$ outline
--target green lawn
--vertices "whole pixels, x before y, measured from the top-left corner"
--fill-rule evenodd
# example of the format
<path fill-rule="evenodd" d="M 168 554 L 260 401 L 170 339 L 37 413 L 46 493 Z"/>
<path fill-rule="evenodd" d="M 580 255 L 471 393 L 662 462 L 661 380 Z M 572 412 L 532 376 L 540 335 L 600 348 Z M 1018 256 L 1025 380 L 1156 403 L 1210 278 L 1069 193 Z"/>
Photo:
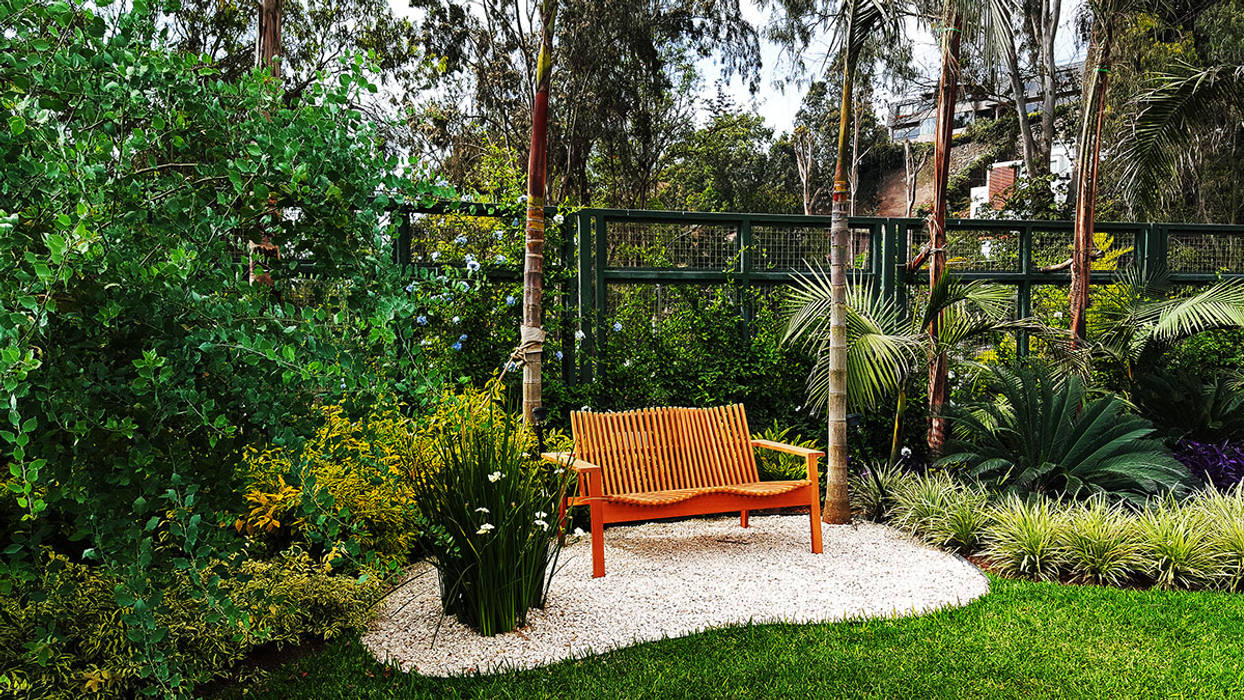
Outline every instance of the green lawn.
<path fill-rule="evenodd" d="M 345 640 L 272 672 L 263 687 L 250 690 L 262 697 L 285 698 L 477 697 L 635 698 L 668 697 L 1219 697 L 1244 695 L 1244 596 L 1230 594 L 1119 590 L 994 579 L 992 594 L 966 607 L 911 619 L 819 625 L 766 625 L 722 630 L 625 649 L 597 657 L 519 673 L 447 680 L 403 674 L 374 662 L 356 639 Z"/>

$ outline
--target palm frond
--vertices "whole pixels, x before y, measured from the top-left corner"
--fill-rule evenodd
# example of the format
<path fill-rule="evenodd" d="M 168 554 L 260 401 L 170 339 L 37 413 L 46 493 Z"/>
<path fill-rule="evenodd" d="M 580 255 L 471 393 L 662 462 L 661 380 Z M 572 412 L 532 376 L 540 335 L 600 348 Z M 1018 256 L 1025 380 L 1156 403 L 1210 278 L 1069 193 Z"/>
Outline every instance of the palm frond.
<path fill-rule="evenodd" d="M 1244 106 L 1244 65 L 1217 65 L 1206 68 L 1194 67 L 1186 63 L 1178 65 L 1176 71 L 1156 76 L 1155 85 L 1135 98 L 1132 105 L 1135 115 L 1131 121 L 1120 151 L 1124 169 L 1121 179 L 1127 196 L 1134 205 L 1151 206 L 1162 187 L 1177 181 L 1178 165 L 1184 159 L 1189 139 L 1203 127 L 1215 127 L 1220 124 L 1224 107 L 1229 105 Z"/>

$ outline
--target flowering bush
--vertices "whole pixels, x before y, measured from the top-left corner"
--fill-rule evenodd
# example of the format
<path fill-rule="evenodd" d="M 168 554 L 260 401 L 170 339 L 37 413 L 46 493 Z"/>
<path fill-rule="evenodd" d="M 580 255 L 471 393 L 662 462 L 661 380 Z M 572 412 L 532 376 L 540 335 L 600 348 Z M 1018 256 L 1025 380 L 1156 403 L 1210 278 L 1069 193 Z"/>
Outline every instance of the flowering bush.
<path fill-rule="evenodd" d="M 493 382 L 485 392 L 470 391 L 448 400 L 428 428 L 436 440 L 412 455 L 418 470 L 426 478 L 411 480 L 413 499 L 426 523 L 425 532 L 440 580 L 443 609 L 488 637 L 525 624 L 528 608 L 543 606 L 560 547 L 557 536 L 556 507 L 566 492 L 571 477 L 565 469 L 544 464 L 530 456 L 534 436 L 502 406 L 501 384 Z"/>

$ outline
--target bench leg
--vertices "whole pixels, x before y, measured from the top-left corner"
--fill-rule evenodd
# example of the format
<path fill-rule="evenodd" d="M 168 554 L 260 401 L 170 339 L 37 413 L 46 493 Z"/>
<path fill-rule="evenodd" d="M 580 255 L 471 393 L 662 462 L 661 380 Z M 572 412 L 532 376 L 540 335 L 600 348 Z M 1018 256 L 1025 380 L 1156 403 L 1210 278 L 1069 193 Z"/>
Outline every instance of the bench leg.
<path fill-rule="evenodd" d="M 591 504 L 591 534 L 593 577 L 597 578 L 605 576 L 603 541 L 603 514 L 598 504 Z"/>
<path fill-rule="evenodd" d="M 741 528 L 749 528 L 749 510 L 741 510 Z"/>

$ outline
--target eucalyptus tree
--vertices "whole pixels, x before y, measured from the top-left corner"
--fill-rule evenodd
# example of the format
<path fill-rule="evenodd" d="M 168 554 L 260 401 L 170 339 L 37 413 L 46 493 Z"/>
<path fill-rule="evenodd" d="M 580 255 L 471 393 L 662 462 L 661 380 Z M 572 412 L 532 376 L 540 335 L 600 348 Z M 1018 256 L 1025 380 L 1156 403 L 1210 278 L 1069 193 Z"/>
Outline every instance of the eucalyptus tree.
<path fill-rule="evenodd" d="M 817 349 L 826 368 L 828 440 L 827 483 L 822 519 L 831 523 L 849 523 L 851 515 L 847 491 L 847 437 L 848 355 L 846 319 L 847 311 L 847 268 L 850 263 L 849 254 L 847 158 L 849 129 L 854 102 L 852 92 L 859 60 L 868 42 L 882 36 L 894 36 L 898 31 L 897 3 L 887 0 L 844 0 L 839 3 L 825 3 L 818 0 L 778 0 L 777 4 L 783 13 L 771 32 L 790 46 L 807 46 L 814 32 L 830 20 L 836 29 L 838 40 L 836 65 L 840 68 L 842 77 L 831 217 L 831 251 L 829 283 L 828 325 L 822 328 L 828 341 Z"/>
<path fill-rule="evenodd" d="M 1070 304 L 1070 326 L 1073 342 L 1080 342 L 1086 337 L 1086 313 L 1088 308 L 1098 176 L 1103 123 L 1105 119 L 1113 43 L 1124 11 L 1133 8 L 1135 3 L 1124 0 L 1090 0 L 1084 9 L 1090 20 L 1089 47 L 1084 69 L 1084 81 L 1080 128 L 1077 146 L 1075 177 L 1076 186 L 1073 247 L 1069 298 Z"/>
<path fill-rule="evenodd" d="M 931 24 L 940 41 L 941 69 L 937 91 L 932 209 L 928 222 L 928 240 L 929 280 L 930 288 L 935 287 L 946 273 L 946 221 L 948 209 L 948 189 L 953 132 L 959 92 L 961 53 L 965 36 L 979 46 L 987 64 L 994 64 L 999 54 L 1005 52 L 1008 45 L 1013 46 L 1011 37 L 1014 0 L 943 0 L 939 13 Z M 932 453 L 939 454 L 946 438 L 948 424 L 941 411 L 948 398 L 948 358 L 943 351 L 930 362 L 928 387 L 929 415 L 928 444 Z M 941 331 L 941 320 L 935 318 L 927 331 L 935 341 Z"/>

